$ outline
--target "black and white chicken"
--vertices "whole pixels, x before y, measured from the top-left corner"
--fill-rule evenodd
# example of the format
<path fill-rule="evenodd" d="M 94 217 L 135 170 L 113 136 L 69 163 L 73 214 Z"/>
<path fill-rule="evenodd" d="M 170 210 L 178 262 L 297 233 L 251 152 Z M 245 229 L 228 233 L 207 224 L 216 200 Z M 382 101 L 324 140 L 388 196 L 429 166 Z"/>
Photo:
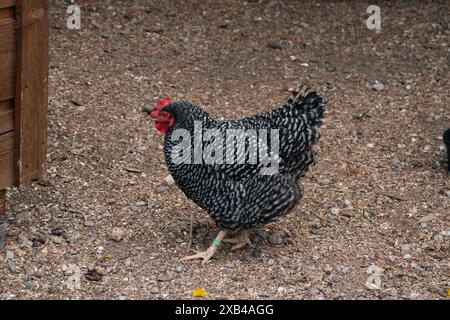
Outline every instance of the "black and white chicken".
<path fill-rule="evenodd" d="M 185 101 L 172 102 L 170 98 L 160 100 L 151 113 L 157 130 L 164 134 L 164 152 L 168 168 L 177 186 L 184 192 L 186 196 L 207 212 L 221 230 L 211 246 L 207 250 L 185 258 L 183 260 L 201 258 L 205 264 L 217 251 L 221 241 L 235 244 L 232 250 L 251 245 L 249 230 L 261 226 L 277 219 L 288 213 L 297 203 L 302 196 L 302 190 L 298 184 L 298 178 L 316 161 L 312 147 L 320 137 L 319 130 L 324 118 L 325 104 L 320 95 L 303 85 L 292 91 L 292 96 L 281 106 L 273 110 L 239 120 L 219 120 L 211 118 L 202 108 Z M 239 231 L 238 237 L 225 239 L 229 231 Z"/>

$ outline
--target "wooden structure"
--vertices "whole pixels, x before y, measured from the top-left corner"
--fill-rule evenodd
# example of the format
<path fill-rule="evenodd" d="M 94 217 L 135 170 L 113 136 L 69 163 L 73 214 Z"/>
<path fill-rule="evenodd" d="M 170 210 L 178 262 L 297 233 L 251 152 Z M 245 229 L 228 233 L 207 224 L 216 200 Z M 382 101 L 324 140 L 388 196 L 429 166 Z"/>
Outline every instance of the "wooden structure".
<path fill-rule="evenodd" d="M 0 0 L 0 223 L 5 210 L 5 189 L 13 185 L 26 185 L 42 177 L 42 167 L 46 154 L 48 90 L 48 0 Z"/>

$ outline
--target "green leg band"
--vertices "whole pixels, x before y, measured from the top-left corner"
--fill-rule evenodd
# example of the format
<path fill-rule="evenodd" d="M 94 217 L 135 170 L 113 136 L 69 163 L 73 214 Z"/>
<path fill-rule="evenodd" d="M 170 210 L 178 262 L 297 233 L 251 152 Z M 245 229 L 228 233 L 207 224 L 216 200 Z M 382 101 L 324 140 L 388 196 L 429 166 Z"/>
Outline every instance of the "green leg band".
<path fill-rule="evenodd" d="M 217 239 L 214 239 L 212 243 L 212 245 L 217 246 L 215 247 L 219 247 L 221 243 L 221 241 Z"/>

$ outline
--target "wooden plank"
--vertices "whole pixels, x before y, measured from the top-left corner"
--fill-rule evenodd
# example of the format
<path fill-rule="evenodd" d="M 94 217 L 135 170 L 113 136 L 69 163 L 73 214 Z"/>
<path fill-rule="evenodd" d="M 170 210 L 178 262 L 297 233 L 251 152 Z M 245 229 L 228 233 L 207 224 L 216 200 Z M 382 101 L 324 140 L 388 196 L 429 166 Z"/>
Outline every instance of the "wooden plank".
<path fill-rule="evenodd" d="M 0 0 L 0 9 L 6 8 L 9 7 L 14 7 L 16 4 L 16 0 Z"/>
<path fill-rule="evenodd" d="M 0 102 L 0 135 L 14 130 L 14 119 L 13 100 L 8 100 L 10 101 Z"/>
<path fill-rule="evenodd" d="M 16 172 L 19 184 L 29 184 L 34 180 L 42 178 L 43 166 L 46 156 L 47 124 L 48 90 L 48 41 L 49 37 L 48 0 L 17 0 L 16 14 L 19 22 L 19 40 L 16 83 L 15 125 L 16 137 Z"/>
<path fill-rule="evenodd" d="M 13 132 L 6 134 L 0 136 L 0 190 L 4 189 L 11 186 L 15 183 L 15 177 L 14 170 L 15 172 L 14 155 L 14 149 L 15 141 L 14 134 Z"/>
<path fill-rule="evenodd" d="M 5 66 L 5 67 L 0 69 L 0 101 L 3 101 L 13 99 L 15 96 L 15 86 L 14 82 L 15 76 L 15 70 L 14 66 L 8 66 L 10 67 Z"/>
<path fill-rule="evenodd" d="M 14 17 L 9 17 L 4 19 L 0 19 L 0 50 L 4 51 L 5 50 L 15 50 L 16 46 L 16 36 L 17 22 Z"/>
<path fill-rule="evenodd" d="M 2 20 L 9 19 L 13 19 L 14 17 L 14 7 L 10 6 L 12 7 L 0 8 L 0 21 Z"/>

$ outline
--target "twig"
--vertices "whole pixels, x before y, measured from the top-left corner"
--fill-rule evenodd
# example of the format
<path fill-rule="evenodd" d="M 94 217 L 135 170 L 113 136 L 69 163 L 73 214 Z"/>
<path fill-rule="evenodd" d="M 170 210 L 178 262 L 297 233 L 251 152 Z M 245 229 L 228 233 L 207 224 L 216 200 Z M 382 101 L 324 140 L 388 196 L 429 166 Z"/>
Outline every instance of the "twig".
<path fill-rule="evenodd" d="M 129 167 L 126 167 L 125 170 L 131 173 L 142 173 L 142 172 L 141 170 Z"/>
<path fill-rule="evenodd" d="M 193 240 L 193 212 L 194 211 L 190 210 L 190 224 L 189 235 L 189 239 L 187 248 L 187 252 L 189 253 L 191 249 Z"/>
<path fill-rule="evenodd" d="M 396 200 L 403 201 L 407 201 L 407 199 L 399 196 L 394 195 L 387 193 L 380 193 L 380 194 Z"/>

